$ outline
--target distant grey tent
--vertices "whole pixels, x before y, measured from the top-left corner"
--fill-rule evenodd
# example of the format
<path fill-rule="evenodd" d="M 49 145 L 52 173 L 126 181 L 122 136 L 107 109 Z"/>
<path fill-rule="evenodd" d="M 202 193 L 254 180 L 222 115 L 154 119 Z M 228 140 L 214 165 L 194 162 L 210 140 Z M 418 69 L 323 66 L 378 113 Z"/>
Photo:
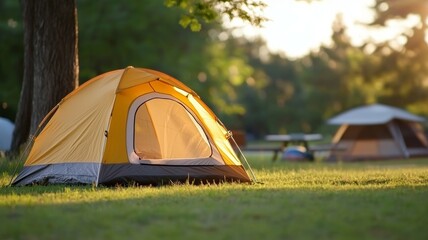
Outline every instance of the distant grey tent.
<path fill-rule="evenodd" d="M 0 151 L 6 151 L 10 150 L 13 132 L 14 130 L 14 124 L 9 120 L 5 118 L 1 117 L 0 118 Z"/>
<path fill-rule="evenodd" d="M 393 107 L 380 104 L 371 105 L 354 108 L 336 116 L 328 120 L 328 124 L 336 125 L 340 125 L 333 139 L 334 148 L 331 153 L 330 159 L 350 161 L 355 160 L 377 159 L 406 158 L 420 156 L 428 156 L 428 140 L 422 128 L 421 124 L 425 119 L 398 108 Z"/>

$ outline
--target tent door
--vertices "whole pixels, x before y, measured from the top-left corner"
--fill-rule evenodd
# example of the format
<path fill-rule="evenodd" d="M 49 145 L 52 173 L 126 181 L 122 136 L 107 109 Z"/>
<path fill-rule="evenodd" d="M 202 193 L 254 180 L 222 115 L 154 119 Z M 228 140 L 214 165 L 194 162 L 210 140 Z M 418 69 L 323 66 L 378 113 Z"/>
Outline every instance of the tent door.
<path fill-rule="evenodd" d="M 129 159 L 131 163 L 140 164 L 153 164 L 194 165 L 218 165 L 218 161 L 212 158 L 213 152 L 210 142 L 200 123 L 188 108 L 181 102 L 173 97 L 160 94 L 148 94 L 152 97 L 143 96 L 135 100 L 131 107 L 128 115 L 127 138 L 127 146 Z"/>

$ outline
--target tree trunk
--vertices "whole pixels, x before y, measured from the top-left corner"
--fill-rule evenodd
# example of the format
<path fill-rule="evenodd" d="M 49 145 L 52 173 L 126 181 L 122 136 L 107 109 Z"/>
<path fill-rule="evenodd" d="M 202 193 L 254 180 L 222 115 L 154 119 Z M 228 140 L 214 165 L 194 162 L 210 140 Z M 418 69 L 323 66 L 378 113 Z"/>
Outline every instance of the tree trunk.
<path fill-rule="evenodd" d="M 77 20 L 77 12 L 75 0 L 40 0 L 36 1 L 28 0 L 23 0 L 24 18 L 24 41 L 25 47 L 24 76 L 18 113 L 16 119 L 17 123 L 14 136 L 14 150 L 17 150 L 19 146 L 27 140 L 29 134 L 34 134 L 43 118 L 62 98 L 73 90 L 78 86 L 78 76 L 79 72 L 77 38 L 78 33 Z"/>
<path fill-rule="evenodd" d="M 18 152 L 19 148 L 22 144 L 26 142 L 29 135 L 30 129 L 31 115 L 32 109 L 33 75 L 33 40 L 34 6 L 34 1 L 22 1 L 23 20 L 25 29 L 24 34 L 24 70 L 23 79 L 20 96 L 20 100 L 16 117 L 15 124 L 15 129 L 13 135 L 13 139 L 11 149 L 12 152 Z"/>
<path fill-rule="evenodd" d="M 30 131 L 31 135 L 36 131 L 39 124 L 44 117 L 62 98 L 73 90 L 78 85 L 77 18 L 75 0 L 60 1 L 56 0 L 44 0 L 42 1 L 34 1 L 34 13 L 35 17 L 34 26 L 34 79 L 32 105 L 33 107 Z"/>

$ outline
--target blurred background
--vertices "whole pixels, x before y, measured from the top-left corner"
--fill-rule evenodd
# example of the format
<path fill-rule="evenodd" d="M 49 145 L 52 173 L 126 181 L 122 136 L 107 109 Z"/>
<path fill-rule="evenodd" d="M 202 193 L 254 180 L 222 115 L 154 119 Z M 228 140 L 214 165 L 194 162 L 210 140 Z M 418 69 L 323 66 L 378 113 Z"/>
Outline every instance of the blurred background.
<path fill-rule="evenodd" d="M 177 8 L 167 8 L 160 0 L 124 0 L 120 1 L 108 0 L 99 1 L 77 0 L 79 39 L 80 84 L 101 73 L 130 66 L 149 68 L 164 72 L 182 81 L 194 90 L 209 105 L 228 128 L 245 131 L 249 137 L 257 139 L 267 134 L 285 134 L 294 132 L 332 134 L 334 130 L 325 123 L 327 119 L 350 108 L 371 103 L 381 103 L 405 109 L 415 114 L 428 118 L 428 35 L 427 28 L 428 2 L 424 0 L 347 0 L 298 1 L 294 0 L 265 1 L 268 5 L 264 10 L 264 16 L 269 19 L 262 28 L 255 28 L 238 21 L 221 20 L 203 25 L 201 31 L 193 32 L 180 26 L 179 22 L 182 11 Z M 23 75 L 23 25 L 20 1 L 12 0 L 0 0 L 0 116 L 15 121 Z"/>

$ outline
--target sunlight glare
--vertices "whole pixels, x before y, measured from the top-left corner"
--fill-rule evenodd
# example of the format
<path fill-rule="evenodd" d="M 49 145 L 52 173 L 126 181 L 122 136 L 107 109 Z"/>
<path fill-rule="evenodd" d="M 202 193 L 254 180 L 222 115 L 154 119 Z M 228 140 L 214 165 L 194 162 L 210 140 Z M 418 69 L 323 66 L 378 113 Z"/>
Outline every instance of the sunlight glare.
<path fill-rule="evenodd" d="M 344 25 L 347 27 L 347 33 L 354 45 L 360 45 L 367 41 L 376 42 L 380 42 L 394 39 L 399 36 L 404 29 L 415 24 L 415 20 L 412 16 L 403 23 L 398 21 L 389 21 L 386 29 L 376 28 L 369 29 L 362 23 L 368 23 L 373 20 L 374 14 L 370 7 L 374 4 L 374 0 L 329 0 L 315 1 L 308 3 L 304 1 L 286 0 L 265 0 L 268 6 L 265 8 L 263 13 L 270 21 L 264 23 L 262 28 L 253 27 L 238 20 L 228 21 L 225 22 L 225 27 L 232 29 L 233 36 L 244 36 L 250 39 L 260 36 L 266 41 L 269 49 L 273 52 L 280 52 L 285 53 L 287 57 L 294 58 L 298 58 L 312 51 L 316 51 L 322 45 L 331 45 L 332 26 L 338 14 L 341 14 Z"/>

